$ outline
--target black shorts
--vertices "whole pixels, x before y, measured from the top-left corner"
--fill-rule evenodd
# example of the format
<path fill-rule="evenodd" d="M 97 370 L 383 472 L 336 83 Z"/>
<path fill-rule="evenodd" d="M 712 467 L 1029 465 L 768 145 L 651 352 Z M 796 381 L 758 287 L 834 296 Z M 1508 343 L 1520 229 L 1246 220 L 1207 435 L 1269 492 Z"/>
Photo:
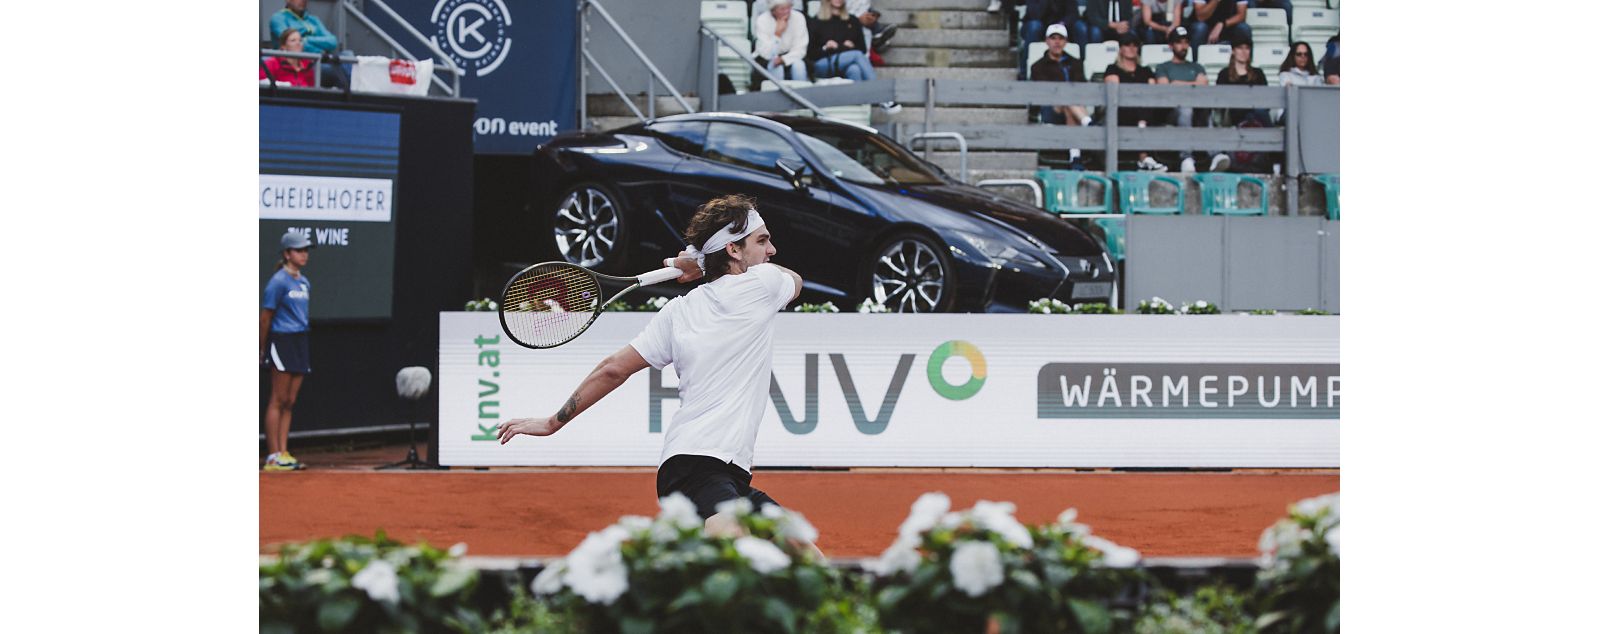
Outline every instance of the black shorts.
<path fill-rule="evenodd" d="M 289 333 L 269 332 L 267 352 L 262 362 L 262 366 L 290 374 L 307 374 L 311 372 L 309 346 L 309 332 Z"/>
<path fill-rule="evenodd" d="M 781 505 L 765 493 L 750 486 L 752 475 L 739 467 L 710 456 L 681 454 L 671 457 L 659 467 L 657 478 L 657 497 L 665 497 L 674 492 L 684 493 L 694 504 L 700 517 L 705 520 L 715 514 L 717 505 L 722 502 L 740 498 L 750 499 L 756 511 L 766 504 Z"/>

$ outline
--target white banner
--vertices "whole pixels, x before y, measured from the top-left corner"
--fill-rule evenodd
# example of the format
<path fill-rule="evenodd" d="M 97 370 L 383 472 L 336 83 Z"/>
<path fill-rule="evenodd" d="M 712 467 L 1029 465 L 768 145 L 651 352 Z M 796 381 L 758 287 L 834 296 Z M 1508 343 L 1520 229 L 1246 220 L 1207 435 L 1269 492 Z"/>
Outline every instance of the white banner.
<path fill-rule="evenodd" d="M 433 73 L 433 63 L 431 59 L 414 62 L 402 59 L 395 59 L 379 56 L 358 56 L 352 70 L 351 89 L 358 92 L 372 92 L 418 96 L 427 96 Z"/>
<path fill-rule="evenodd" d="M 1142 316 L 815 314 L 784 313 L 777 317 L 771 399 L 759 433 L 754 459 L 757 466 L 1222 467 L 1339 467 L 1339 319 L 1335 316 Z M 662 432 L 678 406 L 675 369 L 643 370 L 552 437 L 520 436 L 502 447 L 493 428 L 504 419 L 553 415 L 600 360 L 628 343 L 653 313 L 606 313 L 580 338 L 555 349 L 528 351 L 505 338 L 495 312 L 440 314 L 440 463 L 452 466 L 545 465 L 659 465 Z"/>
<path fill-rule="evenodd" d="M 387 222 L 391 220 L 393 180 L 387 179 L 333 177 L 287 174 L 258 174 L 260 220 L 354 221 Z"/>

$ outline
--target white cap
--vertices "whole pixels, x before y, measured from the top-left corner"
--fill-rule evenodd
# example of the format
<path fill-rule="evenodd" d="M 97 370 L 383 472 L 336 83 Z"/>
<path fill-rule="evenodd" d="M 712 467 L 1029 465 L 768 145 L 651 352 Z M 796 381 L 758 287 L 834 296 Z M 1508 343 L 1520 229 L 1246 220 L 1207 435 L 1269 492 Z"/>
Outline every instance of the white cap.
<path fill-rule="evenodd" d="M 1066 27 L 1059 23 L 1055 23 L 1048 26 L 1044 35 L 1047 37 L 1051 35 L 1059 35 L 1064 38 L 1068 38 L 1068 32 Z"/>

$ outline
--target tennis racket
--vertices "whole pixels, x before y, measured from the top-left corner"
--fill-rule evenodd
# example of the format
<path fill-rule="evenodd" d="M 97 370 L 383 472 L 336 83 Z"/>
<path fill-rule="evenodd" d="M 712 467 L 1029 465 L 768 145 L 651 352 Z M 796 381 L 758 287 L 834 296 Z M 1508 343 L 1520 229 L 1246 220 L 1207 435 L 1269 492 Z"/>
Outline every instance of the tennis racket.
<path fill-rule="evenodd" d="M 666 267 L 631 278 L 606 275 L 566 262 L 544 262 L 527 267 L 513 276 L 504 287 L 499 312 L 502 327 L 511 340 L 524 347 L 536 349 L 552 348 L 571 341 L 587 329 L 603 311 L 604 306 L 638 288 L 678 278 L 685 273 L 676 267 Z M 602 295 L 600 285 L 601 281 L 630 285 L 608 298 Z"/>

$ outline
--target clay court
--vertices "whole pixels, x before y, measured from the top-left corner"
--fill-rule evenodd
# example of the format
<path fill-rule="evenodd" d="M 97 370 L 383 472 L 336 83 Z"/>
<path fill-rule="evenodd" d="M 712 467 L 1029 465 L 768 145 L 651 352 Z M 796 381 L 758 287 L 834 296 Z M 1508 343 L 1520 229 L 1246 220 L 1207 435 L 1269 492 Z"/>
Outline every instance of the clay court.
<path fill-rule="evenodd" d="M 894 538 L 913 501 L 923 492 L 940 491 L 950 495 L 954 509 L 970 507 L 977 499 L 1014 501 L 1019 521 L 1030 524 L 1048 522 L 1069 505 L 1099 535 L 1139 550 L 1145 557 L 1253 557 L 1261 531 L 1284 514 L 1285 507 L 1294 501 L 1340 490 L 1338 470 L 1240 470 L 1221 472 L 1145 472 L 961 469 L 859 469 L 843 471 L 757 471 L 752 484 L 805 515 L 822 533 L 818 545 L 832 558 L 876 557 Z M 374 471 L 373 467 L 404 458 L 405 446 L 349 452 L 297 450 L 297 455 L 313 468 L 301 472 L 260 474 L 260 546 L 262 553 L 275 553 L 277 544 L 384 530 L 401 541 L 422 540 L 441 547 L 465 541 L 471 555 L 539 558 L 565 555 L 586 536 L 626 514 L 655 515 L 654 471 L 646 468 L 516 469 L 429 471 Z"/>

